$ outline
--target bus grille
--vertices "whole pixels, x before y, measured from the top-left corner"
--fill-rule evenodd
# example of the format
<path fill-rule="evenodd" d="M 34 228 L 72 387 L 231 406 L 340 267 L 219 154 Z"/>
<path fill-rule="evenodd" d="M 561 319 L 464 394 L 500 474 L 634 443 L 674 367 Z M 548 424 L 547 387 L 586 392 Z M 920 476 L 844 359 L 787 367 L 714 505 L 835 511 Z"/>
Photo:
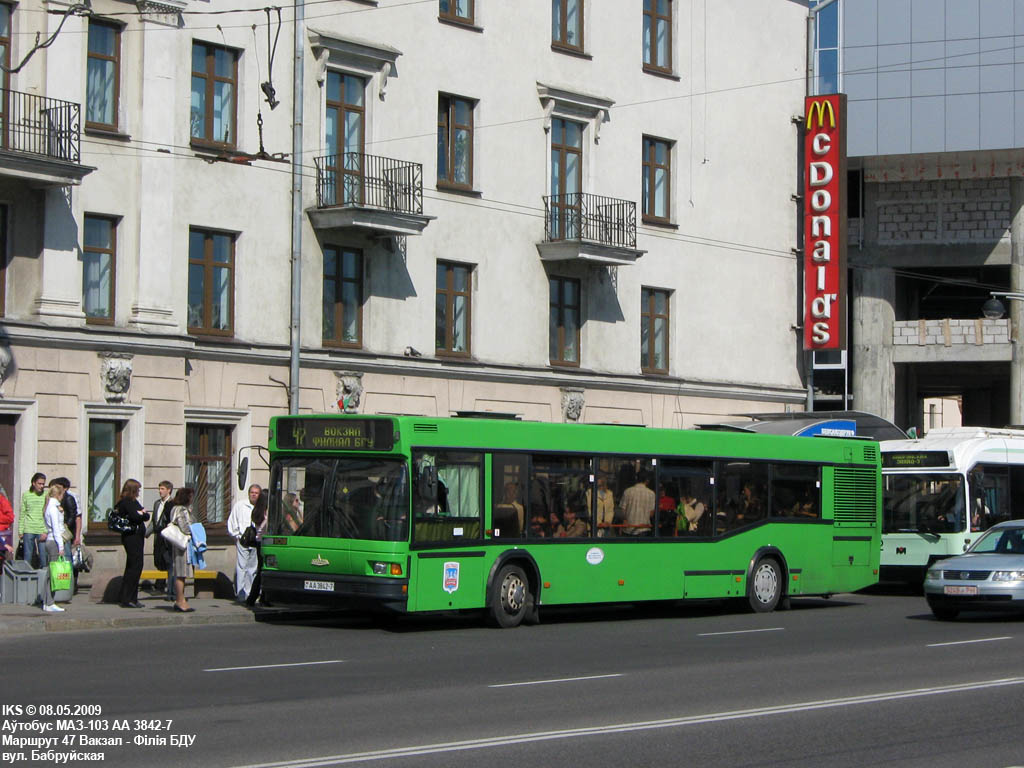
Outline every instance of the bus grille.
<path fill-rule="evenodd" d="M 878 450 L 878 446 L 864 446 L 863 453 L 863 460 L 873 464 L 877 464 L 879 459 Z"/>
<path fill-rule="evenodd" d="M 876 526 L 877 522 L 877 476 L 875 471 L 870 469 L 842 468 L 837 467 L 834 471 L 834 522 L 839 523 Z"/>
<path fill-rule="evenodd" d="M 417 423 L 413 423 L 413 433 L 434 433 L 438 432 L 438 428 L 437 424 Z"/>

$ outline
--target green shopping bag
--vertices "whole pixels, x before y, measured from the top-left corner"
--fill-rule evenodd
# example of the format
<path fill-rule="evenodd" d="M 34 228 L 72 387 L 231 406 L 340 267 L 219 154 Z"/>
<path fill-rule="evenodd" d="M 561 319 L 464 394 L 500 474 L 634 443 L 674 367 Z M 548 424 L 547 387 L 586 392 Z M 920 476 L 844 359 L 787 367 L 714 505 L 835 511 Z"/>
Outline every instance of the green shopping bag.
<path fill-rule="evenodd" d="M 49 563 L 50 579 L 50 587 L 53 592 L 70 589 L 72 580 L 72 570 L 71 563 L 62 556 L 56 560 Z"/>

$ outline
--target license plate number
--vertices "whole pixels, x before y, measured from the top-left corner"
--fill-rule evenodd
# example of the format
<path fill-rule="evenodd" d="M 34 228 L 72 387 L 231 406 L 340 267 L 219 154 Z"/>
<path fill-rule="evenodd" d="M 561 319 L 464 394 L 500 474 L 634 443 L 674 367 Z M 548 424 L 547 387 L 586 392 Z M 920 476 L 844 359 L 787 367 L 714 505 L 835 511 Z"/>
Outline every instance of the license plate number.
<path fill-rule="evenodd" d="M 334 592 L 334 582 L 326 581 L 322 581 L 306 580 L 304 583 L 304 589 L 310 591 Z"/>
<path fill-rule="evenodd" d="M 944 594 L 949 595 L 978 595 L 978 587 L 974 586 L 944 586 Z"/>

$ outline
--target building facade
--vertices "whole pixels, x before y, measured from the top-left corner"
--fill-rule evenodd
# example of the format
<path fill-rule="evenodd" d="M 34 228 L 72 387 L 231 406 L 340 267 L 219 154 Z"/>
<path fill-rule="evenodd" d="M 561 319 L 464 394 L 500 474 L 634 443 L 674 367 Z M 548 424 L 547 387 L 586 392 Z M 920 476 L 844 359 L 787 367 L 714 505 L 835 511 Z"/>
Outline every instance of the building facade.
<path fill-rule="evenodd" d="M 1024 290 L 1020 265 L 1024 262 L 1024 98 L 1017 100 L 1024 86 L 1016 48 L 1024 31 L 1024 2 L 1013 0 L 942 2 L 938 0 L 829 0 L 816 4 L 816 89 L 820 93 L 842 91 L 848 103 L 850 321 L 848 367 L 814 371 L 819 407 L 836 408 L 848 393 L 855 408 L 876 413 L 901 424 L 927 430 L 930 420 L 928 406 L 935 398 L 960 401 L 964 425 L 995 426 L 1024 423 L 1019 342 L 1024 303 L 1002 296 L 1002 307 L 986 305 L 994 296 Z"/>
<path fill-rule="evenodd" d="M 511 411 L 526 419 L 688 427 L 726 415 L 803 408 L 805 397 L 799 353 L 797 235 L 798 116 L 804 92 L 806 6 L 787 0 L 712 3 L 701 0 L 437 0 L 414 3 L 366 0 L 298 3 L 279 12 L 216 0 L 93 0 L 89 9 L 64 2 L 29 0 L 3 5 L 6 61 L 5 144 L 0 156 L 0 208 L 4 224 L 2 396 L 0 400 L 0 479 L 16 502 L 34 470 L 70 477 L 87 506 L 87 540 L 113 568 L 122 555 L 103 520 L 125 478 L 139 478 L 151 503 L 159 480 L 197 488 L 196 510 L 211 532 L 213 566 L 228 571 L 233 554 L 223 533 L 240 455 L 249 455 L 257 483 L 267 478 L 252 446 L 264 443 L 270 415 L 290 411 L 447 415 L 460 411 Z M 29 125 L 42 132 L 39 146 L 16 145 Z M 32 51 L 37 32 L 56 35 L 51 46 Z M 60 131 L 47 124 L 50 115 L 68 115 Z M 300 377 L 293 389 L 289 371 L 297 358 Z"/>

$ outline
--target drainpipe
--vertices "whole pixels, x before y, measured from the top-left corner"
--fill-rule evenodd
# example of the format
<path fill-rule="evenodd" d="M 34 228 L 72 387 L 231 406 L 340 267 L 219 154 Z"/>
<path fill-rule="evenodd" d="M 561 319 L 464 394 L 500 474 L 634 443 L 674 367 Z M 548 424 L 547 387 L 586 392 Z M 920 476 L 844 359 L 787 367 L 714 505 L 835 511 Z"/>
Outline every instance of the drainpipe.
<path fill-rule="evenodd" d="M 300 373 L 301 278 L 303 192 L 302 181 L 304 44 L 304 0 L 294 0 L 293 115 L 293 133 L 291 175 L 292 205 L 291 252 L 290 348 L 289 413 L 295 415 L 299 413 Z"/>

